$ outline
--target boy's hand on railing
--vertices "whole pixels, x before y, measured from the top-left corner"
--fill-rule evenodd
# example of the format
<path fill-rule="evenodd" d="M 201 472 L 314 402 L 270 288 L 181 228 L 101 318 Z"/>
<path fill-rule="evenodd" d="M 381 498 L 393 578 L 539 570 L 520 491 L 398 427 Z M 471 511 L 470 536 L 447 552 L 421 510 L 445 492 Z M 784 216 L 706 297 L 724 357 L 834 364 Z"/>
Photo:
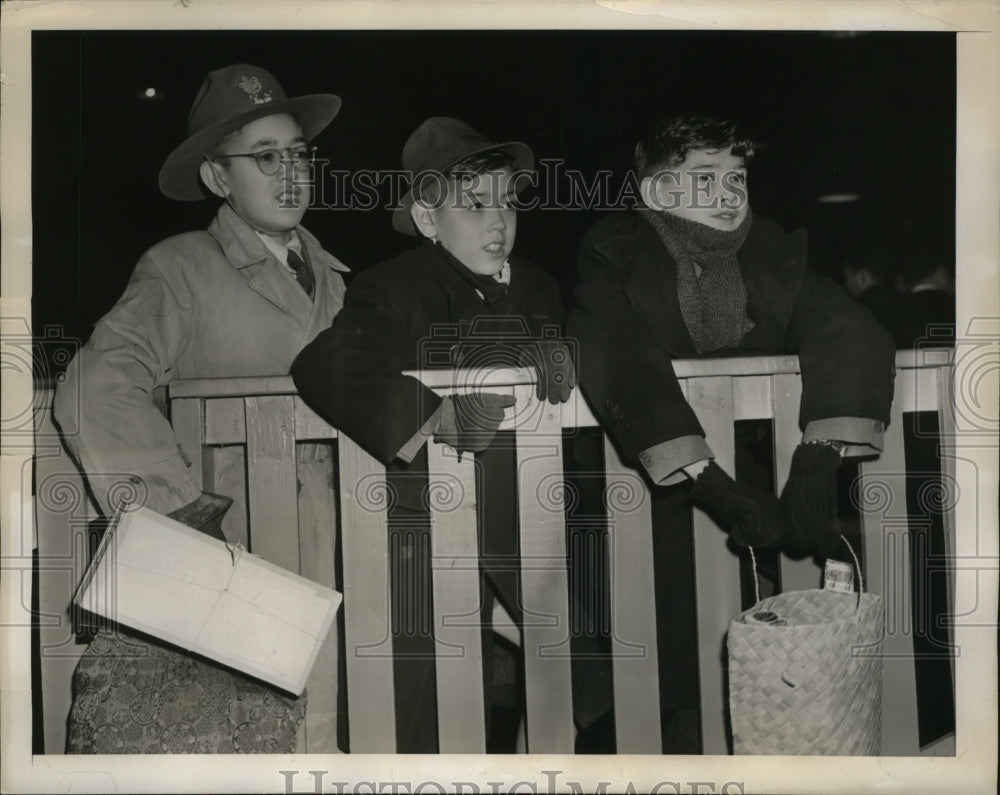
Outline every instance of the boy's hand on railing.
<path fill-rule="evenodd" d="M 835 445 L 823 443 L 807 443 L 798 445 L 793 454 L 789 477 L 781 495 L 781 503 L 788 515 L 791 525 L 789 545 L 795 552 L 808 552 L 816 550 L 822 558 L 836 557 L 842 550 L 840 539 L 841 532 L 838 519 L 836 473 L 841 461 L 841 452 Z"/>
<path fill-rule="evenodd" d="M 562 340 L 538 340 L 524 346 L 521 356 L 521 365 L 535 367 L 538 377 L 536 388 L 536 396 L 539 401 L 547 400 L 554 405 L 568 400 L 572 389 L 577 384 L 575 366 L 569 348 Z"/>
<path fill-rule="evenodd" d="M 489 393 L 473 393 L 445 397 L 442 408 L 441 418 L 434 435 L 434 442 L 447 444 L 454 448 L 460 455 L 464 452 L 481 452 L 489 446 L 504 418 L 504 409 L 515 405 L 515 396 Z"/>
<path fill-rule="evenodd" d="M 708 512 L 730 535 L 739 546 L 768 547 L 781 545 L 788 534 L 788 520 L 778 500 L 774 495 L 736 482 L 712 460 L 695 479 L 691 494 L 692 499 Z"/>

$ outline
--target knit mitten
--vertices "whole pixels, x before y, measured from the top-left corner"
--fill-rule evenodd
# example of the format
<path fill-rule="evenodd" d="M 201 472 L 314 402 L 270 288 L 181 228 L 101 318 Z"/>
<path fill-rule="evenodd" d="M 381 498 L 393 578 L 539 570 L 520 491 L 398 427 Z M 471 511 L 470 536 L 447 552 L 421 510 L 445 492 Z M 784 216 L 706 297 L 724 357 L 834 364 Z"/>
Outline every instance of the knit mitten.
<path fill-rule="evenodd" d="M 791 524 L 790 528 L 789 547 L 798 552 L 807 552 L 815 550 L 824 558 L 833 557 L 839 552 L 841 531 L 838 522 L 836 473 L 841 459 L 839 451 L 831 445 L 819 443 L 799 444 L 794 452 L 788 480 L 781 494 L 781 503 L 787 514 Z"/>
<path fill-rule="evenodd" d="M 778 499 L 773 495 L 737 482 L 727 475 L 713 460 L 697 477 L 691 492 L 692 499 L 703 508 L 728 532 L 733 540 L 741 546 L 768 547 L 780 545 L 784 540 L 787 533 L 787 522 Z"/>

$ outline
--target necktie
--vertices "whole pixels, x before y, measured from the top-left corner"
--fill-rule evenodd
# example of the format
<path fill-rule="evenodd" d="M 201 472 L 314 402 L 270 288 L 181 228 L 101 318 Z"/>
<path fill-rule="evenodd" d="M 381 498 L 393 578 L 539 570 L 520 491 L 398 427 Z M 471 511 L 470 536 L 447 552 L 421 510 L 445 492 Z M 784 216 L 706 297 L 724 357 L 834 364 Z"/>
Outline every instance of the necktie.
<path fill-rule="evenodd" d="M 288 249 L 287 261 L 288 265 L 293 271 L 300 285 L 311 299 L 313 297 L 315 288 L 315 278 L 310 266 L 303 259 L 297 252 L 292 249 Z"/>

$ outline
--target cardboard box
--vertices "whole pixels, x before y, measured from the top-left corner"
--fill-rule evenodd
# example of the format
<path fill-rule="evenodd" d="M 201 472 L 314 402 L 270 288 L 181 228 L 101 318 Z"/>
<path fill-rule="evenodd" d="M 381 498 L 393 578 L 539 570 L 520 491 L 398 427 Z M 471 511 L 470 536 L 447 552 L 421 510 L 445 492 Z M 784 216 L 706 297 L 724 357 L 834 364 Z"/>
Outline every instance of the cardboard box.
<path fill-rule="evenodd" d="M 73 599 L 81 608 L 199 654 L 298 695 L 302 693 L 310 671 L 340 603 L 341 595 L 251 554 L 145 508 L 120 514 L 108 529 Z"/>

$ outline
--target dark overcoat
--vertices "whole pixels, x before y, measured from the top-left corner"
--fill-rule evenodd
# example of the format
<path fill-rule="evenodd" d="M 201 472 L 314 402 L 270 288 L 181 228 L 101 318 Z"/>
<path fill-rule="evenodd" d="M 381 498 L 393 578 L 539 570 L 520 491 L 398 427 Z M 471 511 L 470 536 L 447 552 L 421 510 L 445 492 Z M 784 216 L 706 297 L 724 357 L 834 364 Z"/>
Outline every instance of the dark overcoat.
<path fill-rule="evenodd" d="M 575 295 L 577 305 L 568 318 L 568 334 L 578 341 L 581 386 L 597 414 L 631 460 L 654 445 L 688 435 L 705 435 L 696 417 L 683 395 L 673 369 L 673 360 L 698 357 L 682 316 L 677 295 L 677 266 L 650 223 L 635 213 L 620 213 L 604 218 L 585 235 L 579 255 L 579 283 Z M 804 379 L 799 421 L 802 427 L 814 420 L 842 417 L 868 418 L 888 423 L 893 391 L 894 345 L 890 336 L 869 313 L 830 280 L 806 268 L 806 232 L 785 233 L 776 223 L 755 216 L 749 235 L 736 256 L 747 291 L 747 314 L 755 325 L 735 350 L 715 352 L 715 356 L 798 354 Z"/>
<path fill-rule="evenodd" d="M 355 278 L 335 323 L 301 352 L 291 370 L 300 393 L 323 416 L 383 463 L 391 464 L 402 447 L 436 411 L 442 399 L 414 378 L 401 374 L 407 370 L 506 365 L 516 361 L 518 342 L 540 337 L 545 327 L 559 328 L 564 318 L 558 287 L 550 274 L 521 259 L 511 258 L 511 276 L 506 304 L 487 305 L 470 282 L 427 240 L 418 247 L 372 267 Z"/>
<path fill-rule="evenodd" d="M 594 410 L 627 459 L 637 461 L 642 450 L 685 436 L 704 436 L 704 431 L 682 393 L 672 361 L 699 357 L 683 319 L 677 293 L 677 266 L 650 223 L 635 213 L 619 213 L 603 218 L 584 236 L 579 255 L 579 282 L 567 324 L 567 335 L 576 339 L 581 388 Z M 805 232 L 787 234 L 776 224 L 757 215 L 737 258 L 747 292 L 747 314 L 755 325 L 735 350 L 717 351 L 714 356 L 799 354 L 804 381 L 799 420 L 802 427 L 814 420 L 841 417 L 867 418 L 887 423 L 892 396 L 894 346 L 891 339 L 870 314 L 831 281 L 807 269 Z M 697 752 L 697 733 L 685 728 L 679 717 L 697 711 L 698 669 L 694 607 L 694 554 L 687 487 L 655 490 L 652 495 L 661 707 L 665 715 L 664 748 L 686 753 Z"/>
<path fill-rule="evenodd" d="M 389 515 L 390 533 L 394 535 L 391 575 L 397 609 L 430 604 L 429 531 L 424 493 L 427 469 L 426 446 L 407 465 L 395 457 L 438 408 L 442 398 L 402 371 L 516 365 L 525 344 L 558 331 L 564 316 L 557 284 L 548 273 L 523 260 L 511 258 L 511 275 L 506 297 L 490 305 L 478 292 L 474 282 L 429 241 L 369 269 L 353 280 L 336 321 L 300 353 L 291 370 L 301 395 L 317 412 L 387 466 L 388 480 L 396 502 Z M 515 469 L 514 451 L 500 439 L 477 457 L 477 497 L 482 564 L 498 597 L 515 620 L 521 616 L 516 575 L 509 562 L 517 553 L 517 503 L 511 498 Z M 425 614 L 394 617 L 398 752 L 437 751 L 433 643 Z M 416 628 L 411 634 L 406 631 L 407 622 Z M 590 711 L 599 715 L 603 705 Z"/>

